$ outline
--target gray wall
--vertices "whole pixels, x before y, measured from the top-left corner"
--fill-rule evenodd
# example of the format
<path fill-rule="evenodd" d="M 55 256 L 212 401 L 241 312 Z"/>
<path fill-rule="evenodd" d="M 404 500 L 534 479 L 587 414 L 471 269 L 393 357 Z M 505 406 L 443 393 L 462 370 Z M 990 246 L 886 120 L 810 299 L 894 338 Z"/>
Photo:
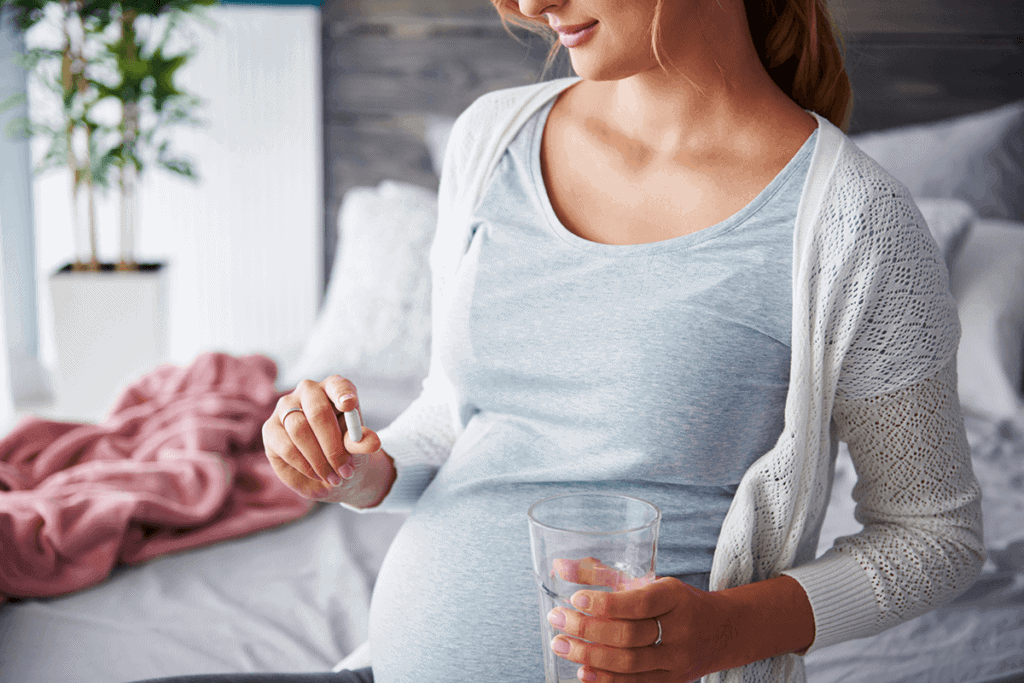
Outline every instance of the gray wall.
<path fill-rule="evenodd" d="M 548 46 L 525 31 L 516 33 L 527 45 L 520 45 L 504 31 L 489 0 L 325 0 L 322 6 L 325 182 L 325 288 L 336 247 L 336 222 L 342 196 L 353 186 L 375 185 L 386 177 L 436 189 L 437 182 L 419 134 L 430 114 L 455 116 L 480 95 L 493 89 L 537 82 Z M 941 119 L 987 109 L 1024 96 L 1024 0 L 829 0 L 846 40 L 847 68 L 856 98 L 850 133 Z M 573 74 L 567 58 L 558 63 L 545 80 Z"/>
<path fill-rule="evenodd" d="M 354 186 L 373 186 L 385 179 L 395 179 L 436 190 L 438 179 L 432 169 L 422 135 L 429 115 L 456 116 L 482 94 L 496 89 L 533 83 L 539 80 L 548 46 L 527 31 L 515 31 L 523 45 L 507 34 L 488 0 L 326 0 L 322 6 L 325 182 L 324 288 L 337 247 L 336 223 L 343 195 Z M 563 59 L 546 78 L 573 75 L 568 59 Z"/>

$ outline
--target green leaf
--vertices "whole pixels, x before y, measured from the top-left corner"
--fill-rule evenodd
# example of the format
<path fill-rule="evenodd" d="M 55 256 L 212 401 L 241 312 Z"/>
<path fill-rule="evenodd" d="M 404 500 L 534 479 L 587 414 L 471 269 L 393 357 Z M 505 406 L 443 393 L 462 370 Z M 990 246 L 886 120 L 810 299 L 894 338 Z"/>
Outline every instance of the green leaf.
<path fill-rule="evenodd" d="M 27 95 L 24 93 L 16 93 L 3 100 L 5 101 L 0 102 L 0 115 L 11 109 L 16 108 L 27 103 Z"/>
<path fill-rule="evenodd" d="M 9 138 L 24 139 L 30 139 L 32 136 L 32 128 L 31 123 L 27 117 L 19 117 L 8 122 L 5 127 L 5 133 Z"/>
<path fill-rule="evenodd" d="M 134 150 L 130 150 L 128 154 L 128 159 L 135 167 L 137 174 L 141 175 L 145 167 L 143 162 L 140 157 L 136 154 Z"/>
<path fill-rule="evenodd" d="M 118 86 L 111 87 L 101 83 L 95 83 L 94 86 L 98 94 L 97 97 L 97 101 L 112 97 L 118 100 L 122 100 L 122 88 Z"/>
<path fill-rule="evenodd" d="M 163 54 L 162 47 L 158 47 L 149 60 L 149 73 L 154 77 L 154 85 L 151 92 L 154 102 L 154 109 L 159 112 L 164 106 L 167 100 L 173 97 L 180 96 L 184 94 L 175 88 L 174 79 L 176 71 L 188 61 L 192 54 L 188 53 L 168 57 Z"/>
<path fill-rule="evenodd" d="M 67 167 L 67 147 L 60 138 L 51 139 L 51 144 L 40 163 L 37 165 L 34 171 L 37 175 L 47 170 L 54 168 L 58 168 Z"/>
<path fill-rule="evenodd" d="M 39 64 L 49 60 L 58 60 L 63 56 L 60 50 L 41 48 L 33 48 L 13 56 L 11 60 L 27 71 L 32 71 L 36 69 Z"/>
<path fill-rule="evenodd" d="M 56 123 L 21 121 L 8 123 L 6 129 L 22 135 L 39 135 L 49 139 L 49 147 L 39 167 L 67 167 L 67 130 L 85 128 L 88 134 L 90 169 L 73 169 L 80 184 L 90 173 L 97 187 L 108 187 L 115 170 L 130 163 L 141 173 L 149 159 L 171 172 L 194 179 L 198 177 L 191 161 L 171 155 L 169 140 L 157 138 L 168 126 L 207 123 L 194 115 L 194 110 L 206 104 L 202 100 L 178 88 L 175 83 L 176 74 L 195 54 L 195 49 L 177 54 L 168 54 L 169 41 L 181 34 L 178 28 L 186 15 L 203 20 L 202 8 L 217 5 L 217 0 L 75 0 L 87 40 L 91 41 L 85 70 L 66 91 L 60 74 L 63 55 L 62 50 L 35 48 L 19 55 L 20 63 L 54 94 L 62 106 L 62 114 Z M 123 105 L 130 102 L 139 106 L 139 125 L 146 121 L 147 130 L 140 130 L 133 141 L 124 140 L 123 121 L 115 126 L 101 124 L 91 115 L 95 105 L 112 99 Z M 45 9 L 53 0 L 0 0 L 0 7 L 17 8 L 15 14 L 30 24 L 43 20 Z M 120 31 L 123 12 L 129 11 L 137 16 L 168 17 L 158 35 L 148 30 L 145 22 L 139 30 Z M 17 106 L 16 100 L 4 101 L 0 107 L 0 113 Z M 149 50 L 154 38 L 158 39 L 156 48 Z M 85 90 L 80 90 L 80 79 L 85 79 Z"/>
<path fill-rule="evenodd" d="M 43 9 L 49 0 L 0 0 L 0 8 L 7 7 L 11 9 L 13 22 L 22 32 L 26 31 L 44 18 Z"/>
<path fill-rule="evenodd" d="M 162 167 L 177 174 L 195 181 L 199 180 L 189 160 L 180 159 L 161 159 L 157 161 Z"/>
<path fill-rule="evenodd" d="M 112 172 L 120 166 L 117 162 L 116 156 L 108 152 L 97 159 L 93 165 L 92 170 L 93 176 L 96 183 L 105 190 L 109 189 L 113 184 L 111 177 Z"/>

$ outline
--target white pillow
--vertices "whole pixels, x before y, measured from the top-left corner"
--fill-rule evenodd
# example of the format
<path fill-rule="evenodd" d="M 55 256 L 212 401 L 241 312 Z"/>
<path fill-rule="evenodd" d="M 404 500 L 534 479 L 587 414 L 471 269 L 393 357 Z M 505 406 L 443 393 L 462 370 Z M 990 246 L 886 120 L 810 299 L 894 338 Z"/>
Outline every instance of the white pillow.
<path fill-rule="evenodd" d="M 938 198 L 915 198 L 915 202 L 922 214 L 945 259 L 948 268 L 953 261 L 959 253 L 977 215 L 971 206 L 963 200 Z"/>
<path fill-rule="evenodd" d="M 339 244 L 325 301 L 299 359 L 285 371 L 277 384 L 284 391 L 304 379 L 319 381 L 331 375 L 377 379 L 386 383 L 417 386 L 428 370 L 430 341 L 430 277 L 428 257 L 437 219 L 437 192 L 405 183 L 385 179 L 376 188 L 360 187 L 351 189 L 344 196 L 339 214 Z"/>
<path fill-rule="evenodd" d="M 958 388 L 962 407 L 966 413 L 997 420 L 1024 420 L 1024 405 L 1020 393 L 1024 355 L 1024 223 L 995 219 L 979 219 L 974 222 L 962 250 L 950 270 L 950 289 L 957 301 L 962 328 L 958 359 Z"/>
<path fill-rule="evenodd" d="M 853 142 L 905 185 L 915 197 L 939 197 L 963 199 L 972 205 L 980 216 L 1024 221 L 1024 100 L 983 112 L 926 124 L 908 126 L 851 136 Z"/>

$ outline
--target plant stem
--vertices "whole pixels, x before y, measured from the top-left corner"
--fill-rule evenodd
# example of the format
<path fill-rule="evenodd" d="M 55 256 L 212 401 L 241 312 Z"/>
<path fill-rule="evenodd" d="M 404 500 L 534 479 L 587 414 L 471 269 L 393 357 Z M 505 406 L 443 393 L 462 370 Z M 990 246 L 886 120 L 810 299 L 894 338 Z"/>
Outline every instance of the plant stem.
<path fill-rule="evenodd" d="M 100 270 L 100 265 L 97 254 L 97 240 L 95 214 L 94 191 L 92 178 L 91 167 L 88 167 L 86 179 L 88 196 L 89 226 L 90 250 L 90 255 L 89 270 Z M 87 134 L 90 138 L 92 134 L 91 127 L 87 126 Z M 87 151 L 87 163 L 89 163 L 89 156 Z"/>
<path fill-rule="evenodd" d="M 132 93 L 132 98 L 123 102 L 122 119 L 122 140 L 124 152 L 119 173 L 121 196 L 121 252 L 119 268 L 130 269 L 137 268 L 134 258 L 134 248 L 136 176 L 134 162 L 136 142 L 139 128 L 139 108 L 138 99 L 142 93 Z M 129 63 L 137 58 L 136 49 L 136 34 L 134 23 L 138 13 L 132 9 L 126 9 L 120 17 L 124 61 Z"/>
<path fill-rule="evenodd" d="M 90 252 L 89 270 L 99 270 L 99 261 L 97 255 L 97 240 L 95 214 L 93 174 L 92 172 L 91 143 L 94 133 L 93 127 L 86 121 L 84 126 L 86 134 L 86 142 L 84 150 L 84 169 L 86 188 L 88 199 L 89 240 Z M 77 80 L 77 89 L 84 104 L 89 84 L 84 72 L 86 65 L 84 54 L 84 40 L 78 58 L 80 67 L 74 75 Z M 80 19 L 82 23 L 83 32 L 85 31 L 84 20 Z"/>
<path fill-rule="evenodd" d="M 68 164 L 71 174 L 72 216 L 74 244 L 74 257 L 73 268 L 77 270 L 84 268 L 81 256 L 83 252 L 81 215 L 79 201 L 80 170 L 74 151 L 73 143 L 75 128 L 74 120 L 68 115 L 66 133 Z M 62 24 L 64 43 L 62 51 L 62 86 L 65 93 L 69 92 L 73 87 L 73 81 L 71 68 L 73 61 L 70 31 L 68 25 L 71 20 L 70 9 L 66 1 L 61 3 L 64 11 L 64 20 Z"/>
<path fill-rule="evenodd" d="M 117 270 L 138 270 L 138 263 L 133 259 L 134 241 L 134 229 L 137 203 L 136 192 L 136 170 L 134 165 L 124 164 L 119 170 L 121 222 L 121 253 L 120 260 L 117 266 Z"/>
<path fill-rule="evenodd" d="M 68 161 L 73 173 L 73 182 L 72 197 L 75 207 L 76 217 L 79 212 L 79 198 L 80 186 L 84 181 L 87 199 L 89 258 L 88 264 L 83 266 L 81 262 L 81 250 L 76 255 L 76 266 L 91 270 L 100 270 L 99 261 L 97 257 L 94 193 L 91 161 L 90 146 L 94 132 L 87 120 L 84 121 L 85 143 L 84 160 L 80 161 L 74 150 L 74 138 L 77 127 L 72 117 L 72 113 L 66 105 L 65 113 L 68 118 L 67 131 Z M 86 64 L 84 53 L 85 24 L 78 12 L 78 8 L 73 8 L 67 0 L 62 0 L 61 4 L 64 11 L 63 31 L 65 40 L 62 63 L 62 85 L 66 101 L 73 102 L 72 93 L 77 92 L 81 99 L 84 110 L 83 120 L 87 111 L 85 99 L 89 84 L 84 71 Z M 76 17 L 79 21 L 83 32 L 82 44 L 75 46 L 71 36 L 70 24 Z M 76 236 L 76 249 L 79 244 L 80 226 L 76 218 L 75 226 Z"/>

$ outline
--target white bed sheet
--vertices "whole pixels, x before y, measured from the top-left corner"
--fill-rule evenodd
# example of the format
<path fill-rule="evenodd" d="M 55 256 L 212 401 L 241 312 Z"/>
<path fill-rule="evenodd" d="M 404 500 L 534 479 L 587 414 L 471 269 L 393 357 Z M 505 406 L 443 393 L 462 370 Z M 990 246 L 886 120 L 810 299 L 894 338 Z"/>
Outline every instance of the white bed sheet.
<path fill-rule="evenodd" d="M 405 515 L 384 513 L 362 514 L 325 504 L 300 521 L 252 536 L 157 559 L 142 566 L 118 569 L 106 583 L 73 595 L 47 600 L 32 600 L 0 607 L 0 683 L 116 683 L 185 673 L 326 671 L 365 640 L 367 610 L 376 572 Z M 805 659 L 810 683 L 965 682 L 1008 683 L 1024 677 L 1024 426 L 967 418 L 976 471 L 984 489 L 985 536 L 990 555 L 980 582 L 954 603 L 871 638 L 850 641 L 816 652 Z M 848 453 L 840 452 L 834 490 L 819 549 L 826 549 L 835 537 L 858 531 L 850 495 L 855 482 Z M 384 418 L 369 414 L 367 424 Z"/>
<path fill-rule="evenodd" d="M 974 469 L 982 486 L 985 541 L 990 556 L 977 583 L 950 604 L 872 637 L 849 641 L 815 652 L 804 658 L 810 683 L 1007 683 L 1024 680 L 1024 425 L 966 417 L 966 422 Z M 833 495 L 822 531 L 818 554 L 830 547 L 836 537 L 858 532 L 861 527 L 853 518 L 854 505 L 851 495 L 856 480 L 848 452 L 842 445 L 837 463 Z"/>
<path fill-rule="evenodd" d="M 275 671 L 298 672 L 326 671 L 366 638 L 366 619 L 372 585 L 385 550 L 380 540 L 393 537 L 404 516 L 392 514 L 361 515 L 335 505 L 322 505 L 297 522 L 247 537 L 160 558 L 134 568 L 120 568 L 103 584 L 72 595 L 46 600 L 31 600 L 0 607 L 0 680 L 4 683 L 115 683 L 178 674 Z"/>

